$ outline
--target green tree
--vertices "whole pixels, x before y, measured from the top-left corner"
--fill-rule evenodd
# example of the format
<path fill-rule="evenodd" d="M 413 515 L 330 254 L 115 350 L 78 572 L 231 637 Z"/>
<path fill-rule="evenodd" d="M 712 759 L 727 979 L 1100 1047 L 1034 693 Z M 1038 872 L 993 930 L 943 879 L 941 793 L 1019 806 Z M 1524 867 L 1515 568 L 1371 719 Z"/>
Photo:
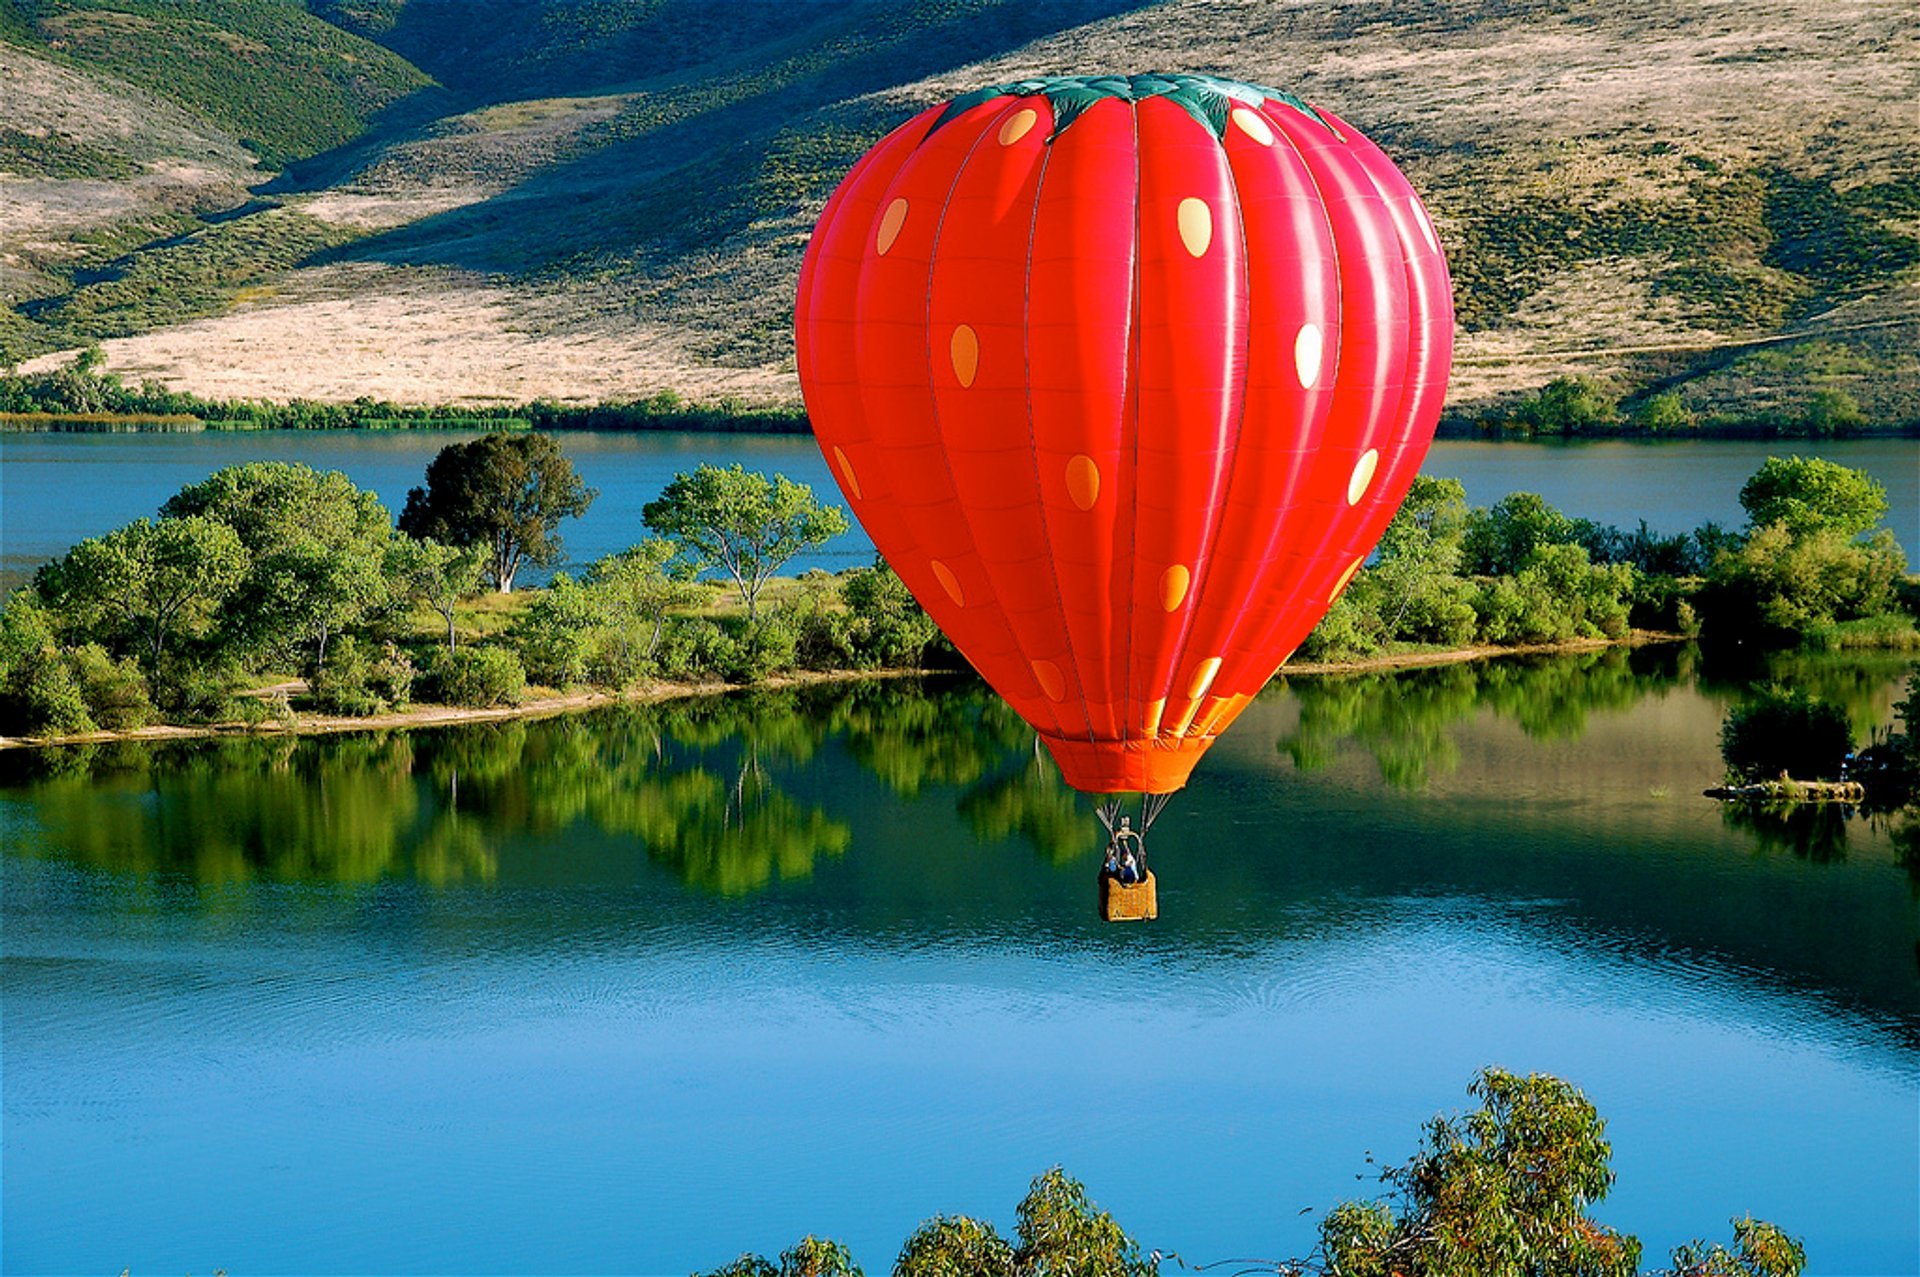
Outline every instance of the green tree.
<path fill-rule="evenodd" d="M 473 549 L 447 545 L 434 540 L 401 536 L 395 538 L 390 547 L 386 571 L 397 595 L 408 600 L 424 604 L 441 616 L 446 624 L 449 652 L 457 647 L 456 617 L 459 601 L 477 590 L 481 577 L 480 557 Z"/>
<path fill-rule="evenodd" d="M 556 530 L 561 520 L 583 514 L 597 494 L 581 480 L 555 440 L 548 435 L 491 433 L 466 443 L 448 445 L 428 465 L 425 486 L 411 489 L 399 520 L 399 530 L 417 538 L 429 538 L 480 551 L 487 574 L 501 593 L 511 592 L 520 565 L 548 566 L 561 560 L 562 544 Z"/>
<path fill-rule="evenodd" d="M 1568 1083 L 1546 1075 L 1519 1076 L 1491 1067 L 1478 1075 L 1469 1090 L 1483 1105 L 1464 1117 L 1437 1117 L 1429 1123 L 1421 1150 L 1405 1165 L 1389 1169 L 1382 1178 L 1395 1190 L 1390 1200 L 1341 1204 L 1322 1221 L 1321 1236 L 1327 1272 L 1349 1277 L 1574 1277 L 1632 1277 L 1642 1250 L 1637 1240 L 1600 1225 L 1585 1213 L 1605 1198 L 1614 1180 L 1604 1122 L 1588 1099 Z"/>
<path fill-rule="evenodd" d="M 1541 389 L 1535 396 L 1516 405 L 1508 414 L 1508 422 L 1530 433 L 1570 435 L 1611 428 L 1619 422 L 1618 400 L 1595 381 L 1580 377 L 1560 377 Z"/>
<path fill-rule="evenodd" d="M 1439 479 L 1417 475 L 1401 507 L 1381 538 L 1366 588 L 1379 591 L 1384 635 L 1458 644 L 1472 638 L 1474 615 L 1458 572 L 1463 561 L 1465 535 L 1471 516 L 1462 484 L 1456 479 Z"/>
<path fill-rule="evenodd" d="M 161 509 L 168 520 L 202 516 L 224 523 L 238 536 L 249 555 L 249 570 L 222 615 L 230 642 L 274 655 L 308 648 L 310 668 L 323 667 L 329 638 L 387 604 L 388 592 L 383 567 L 392 530 L 390 515 L 374 493 L 357 488 L 342 472 L 319 472 L 305 465 L 259 462 L 226 468 L 176 494 Z"/>
<path fill-rule="evenodd" d="M 1879 524 L 1889 510 L 1885 488 L 1865 472 L 1815 457 L 1770 457 L 1745 483 L 1738 497 L 1754 530 L 1781 523 L 1795 540 L 1818 532 L 1830 532 L 1848 538 L 1858 538 Z"/>
<path fill-rule="evenodd" d="M 39 594 L 53 603 L 64 622 L 90 637 L 130 639 L 149 669 L 159 667 L 170 636 L 182 630 L 197 632 L 246 575 L 249 557 L 237 534 L 225 524 L 201 515 L 151 521 L 143 518 L 106 535 L 86 540 L 36 575 Z"/>
<path fill-rule="evenodd" d="M 783 1253 L 777 1266 L 759 1255 L 745 1254 L 726 1266 L 708 1273 L 703 1277 L 863 1277 L 863 1271 L 852 1260 L 850 1252 L 844 1245 L 828 1240 L 807 1236 Z"/>
<path fill-rule="evenodd" d="M 1649 396 L 1638 405 L 1631 414 L 1630 421 L 1634 428 L 1645 433 L 1659 435 L 1693 430 L 1698 422 L 1697 414 L 1687 406 L 1681 395 L 1675 391 L 1664 391 Z"/>
<path fill-rule="evenodd" d="M 1539 546 L 1573 542 L 1577 528 L 1572 520 L 1545 501 L 1539 494 L 1515 491 L 1487 509 L 1475 509 L 1468 520 L 1462 543 L 1465 570 L 1475 574 L 1503 576 L 1516 574 Z"/>
<path fill-rule="evenodd" d="M 672 542 L 658 538 L 651 538 L 627 550 L 598 560 L 588 568 L 585 578 L 599 620 L 607 629 L 612 666 L 622 683 L 652 668 L 669 612 L 699 602 L 705 592 L 691 581 L 690 567 Z"/>
<path fill-rule="evenodd" d="M 385 601 L 387 582 L 381 571 L 381 559 L 314 542 L 304 542 L 257 561 L 250 579 L 264 625 L 288 638 L 295 647 L 310 649 L 312 671 L 325 666 L 328 644 L 334 635 L 341 633 Z"/>
<path fill-rule="evenodd" d="M 1815 392 L 1808 404 L 1805 416 L 1808 432 L 1815 437 L 1847 434 L 1859 430 L 1867 424 L 1867 417 L 1855 397 L 1846 391 L 1838 388 L 1824 388 Z"/>
<path fill-rule="evenodd" d="M 16 735 L 54 735 L 91 731 L 96 725 L 88 711 L 85 697 L 58 642 L 48 610 L 32 586 L 15 590 L 0 608 L 0 732 Z"/>
<path fill-rule="evenodd" d="M 1800 1277 L 1807 1261 L 1803 1245 L 1773 1224 L 1747 1217 L 1732 1221 L 1735 1243 L 1733 1249 L 1697 1240 L 1677 1248 L 1672 1254 L 1672 1267 L 1661 1277 Z"/>
<path fill-rule="evenodd" d="M 751 622 L 755 618 L 758 598 L 768 579 L 797 554 L 847 532 L 850 524 L 841 508 L 820 504 L 810 487 L 778 474 L 770 477 L 735 465 L 724 469 L 703 463 L 691 474 L 677 474 L 658 499 L 644 506 L 643 517 L 650 530 L 681 542 L 704 570 L 717 565 L 733 579 Z"/>

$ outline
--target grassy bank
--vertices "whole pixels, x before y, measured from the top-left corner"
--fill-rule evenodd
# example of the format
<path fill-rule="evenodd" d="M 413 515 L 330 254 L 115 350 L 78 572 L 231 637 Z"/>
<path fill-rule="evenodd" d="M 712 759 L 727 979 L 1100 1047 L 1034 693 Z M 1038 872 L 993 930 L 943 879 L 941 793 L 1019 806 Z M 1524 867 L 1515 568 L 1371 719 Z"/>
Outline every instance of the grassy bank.
<path fill-rule="evenodd" d="M 150 384 L 129 387 L 119 376 L 97 371 L 98 354 L 88 351 L 67 368 L 47 373 L 0 375 L 0 431 L 45 431 L 335 429 L 514 429 L 805 434 L 811 429 L 799 405 L 752 402 L 734 396 L 694 402 L 670 390 L 631 400 L 584 405 L 544 400 L 477 410 L 472 405 L 396 403 L 368 398 L 339 402 L 297 399 L 286 402 L 246 399 L 209 399 Z"/>
<path fill-rule="evenodd" d="M 403 710 L 356 717 L 328 714 L 298 707 L 309 686 L 303 678 L 269 679 L 248 695 L 276 701 L 284 695 L 288 708 L 285 716 L 198 724 L 157 724 L 129 730 L 89 732 L 36 738 L 0 736 L 0 750 L 130 741 L 187 739 L 234 735 L 319 735 L 346 732 L 425 728 L 508 719 L 530 719 L 590 711 L 613 705 L 653 703 L 755 689 L 775 689 L 859 680 L 905 678 L 955 672 L 916 668 L 797 670 L 771 675 L 750 683 L 657 681 L 622 689 L 530 687 L 518 704 L 482 708 L 416 703 Z M 1453 664 L 1517 656 L 1553 654 L 1687 642 L 1685 635 L 1637 630 L 1619 638 L 1585 639 L 1497 647 L 1482 645 L 1448 649 L 1411 644 L 1364 659 L 1287 665 L 1275 678 L 1325 678 L 1385 670 Z M 465 609 L 458 625 L 469 642 L 506 633 L 514 617 L 524 612 L 536 592 L 525 591 L 513 596 L 484 596 Z M 722 615 L 734 609 L 717 598 L 711 610 Z M 439 633 L 439 617 L 421 623 Z M 797 592 L 797 582 L 775 583 Z"/>

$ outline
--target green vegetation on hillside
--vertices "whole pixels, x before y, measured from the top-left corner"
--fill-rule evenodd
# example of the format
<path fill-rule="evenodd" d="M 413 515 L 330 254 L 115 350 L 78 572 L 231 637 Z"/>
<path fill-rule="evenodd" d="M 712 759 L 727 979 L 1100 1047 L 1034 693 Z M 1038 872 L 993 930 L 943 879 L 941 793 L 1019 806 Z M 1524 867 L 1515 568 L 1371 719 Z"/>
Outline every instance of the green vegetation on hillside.
<path fill-rule="evenodd" d="M 359 134 L 377 111 L 432 82 L 398 55 L 313 16 L 298 0 L 197 0 L 188 6 L 163 0 L 9 0 L 10 21 L 0 25 L 0 38 L 72 65 L 101 69 L 180 105 L 235 135 L 271 169 L 342 143 Z"/>
<path fill-rule="evenodd" d="M 327 256 L 488 272 L 572 297 L 580 326 L 662 322 L 717 364 L 779 364 L 791 357 L 792 278 L 813 216 L 855 157 L 919 105 L 927 83 L 989 82 L 1007 57 L 1125 70 L 1131 48 L 1176 49 L 1304 91 L 1370 129 L 1424 194 L 1448 247 L 1465 332 L 1512 334 L 1474 358 L 1511 369 L 1455 404 L 1457 430 L 1483 414 L 1510 428 L 1529 408 L 1509 387 L 1550 382 L 1613 338 L 1590 323 L 1562 343 L 1555 315 L 1618 315 L 1625 354 L 1606 357 L 1598 385 L 1622 407 L 1607 430 L 1787 434 L 1920 428 L 1920 359 L 1904 290 L 1920 279 L 1920 189 L 1910 151 L 1891 130 L 1854 124 L 1861 102 L 1884 113 L 1884 94 L 1826 76 L 1832 101 L 1808 104 L 1792 66 L 1831 67 L 1843 46 L 1896 66 L 1901 55 L 1875 19 L 1843 38 L 1814 23 L 1783 34 L 1792 55 L 1709 56 L 1717 38 L 1684 6 L 1665 14 L 1672 48 L 1700 40 L 1699 75 L 1736 62 L 1782 78 L 1783 100 L 1737 120 L 1647 116 L 1592 62 L 1602 48 L 1631 49 L 1637 28 L 1605 15 L 1573 22 L 1552 6 L 1499 1 L 1391 9 L 1362 24 L 1347 9 L 1292 9 L 1231 42 L 1199 9 L 1117 0 L 1036 6 L 1005 0 L 854 0 L 850 4 L 718 6 L 693 0 L 383 0 L 21 0 L 0 10 L 0 39 L 78 71 L 138 85 L 248 143 L 269 166 L 328 150 L 327 158 L 280 177 L 275 189 L 341 187 L 377 197 L 397 220 Z M 0 321 L 0 362 L 108 332 L 135 332 L 217 307 L 218 298 L 176 308 L 116 295 L 92 324 L 103 249 L 68 253 L 89 230 L 52 229 Z M 37 176 L 131 178 L 144 156 L 37 128 L 0 133 L 0 164 Z M 1538 84 L 1484 53 L 1558 25 L 1577 81 L 1596 80 L 1591 107 L 1572 113 L 1552 77 Z M 1356 79 L 1354 53 L 1391 47 L 1418 61 L 1444 55 L 1468 69 L 1441 99 L 1430 75 Z M 232 232 L 265 240 L 248 278 L 261 285 L 304 261 L 276 218 L 247 217 Z M 414 97 L 420 118 L 365 133 L 375 113 L 437 79 L 444 98 Z M 496 146 L 486 140 L 531 105 L 554 117 Z M 477 192 L 457 207 L 411 197 L 453 188 Z M 1741 346 L 1785 331 L 1815 334 L 1772 350 Z M 123 227 L 111 256 L 135 251 Z M 1763 78 L 1749 97 L 1770 104 Z"/>
<path fill-rule="evenodd" d="M 209 226 L 173 240 L 160 241 L 112 262 L 93 274 L 101 276 L 61 296 L 28 304 L 32 317 L 64 344 L 133 334 L 223 311 L 239 290 L 262 282 L 324 250 L 351 241 L 355 233 L 287 208 L 273 208 Z"/>
<path fill-rule="evenodd" d="M 1775 328 L 1799 316 L 1810 302 L 1825 307 L 1887 282 L 1920 261 L 1914 218 L 1920 209 L 1920 176 L 1852 186 L 1771 166 L 1725 173 L 1714 162 L 1688 157 L 1706 173 L 1688 183 L 1676 199 L 1614 199 L 1601 206 L 1573 194 L 1512 187 L 1499 161 L 1483 161 L 1477 174 L 1470 166 L 1461 185 L 1431 192 L 1433 206 L 1450 214 L 1459 231 L 1449 248 L 1459 322 L 1468 332 L 1500 327 L 1515 307 L 1559 272 L 1581 265 L 1645 256 L 1669 263 L 1653 279 L 1653 295 L 1681 301 L 1689 324 L 1730 329 Z"/>
<path fill-rule="evenodd" d="M 72 179 L 82 178 L 113 179 L 133 177 L 141 171 L 140 167 L 117 153 L 83 143 L 57 133 L 34 133 L 0 125 L 0 172 L 35 178 Z"/>

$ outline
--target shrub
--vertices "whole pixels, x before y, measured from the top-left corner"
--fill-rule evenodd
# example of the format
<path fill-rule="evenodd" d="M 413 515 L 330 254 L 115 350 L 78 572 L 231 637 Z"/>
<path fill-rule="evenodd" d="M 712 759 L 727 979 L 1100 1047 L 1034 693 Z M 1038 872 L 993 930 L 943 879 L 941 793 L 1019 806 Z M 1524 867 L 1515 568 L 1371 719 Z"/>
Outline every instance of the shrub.
<path fill-rule="evenodd" d="M 186 723 L 207 723 L 223 721 L 232 716 L 235 687 L 238 681 L 236 673 L 225 664 L 201 662 L 190 656 L 169 654 L 150 677 L 153 701 L 170 721 Z"/>
<path fill-rule="evenodd" d="M 1352 598 L 1367 576 L 1363 570 L 1342 596 L 1336 599 L 1323 618 L 1297 649 L 1296 656 L 1303 661 L 1336 661 L 1349 660 L 1374 654 L 1381 650 L 1377 615 Z"/>
<path fill-rule="evenodd" d="M 938 628 L 889 565 L 878 560 L 873 567 L 849 571 L 840 583 L 840 595 L 847 608 L 838 628 L 841 647 L 856 666 L 919 667 L 930 644 L 939 636 Z"/>
<path fill-rule="evenodd" d="M 523 698 L 526 684 L 526 674 L 519 658 L 509 649 L 483 646 L 463 648 L 453 652 L 437 651 L 426 669 L 424 685 L 428 699 L 444 704 L 481 708 L 516 704 Z"/>
<path fill-rule="evenodd" d="M 1836 779 L 1852 746 L 1852 729 L 1844 707 L 1810 697 L 1804 692 L 1773 685 L 1762 690 L 1756 698 L 1733 709 L 1721 730 L 1721 751 L 1730 775 L 1746 781 L 1785 775 L 1800 779 Z"/>
<path fill-rule="evenodd" d="M 792 615 L 777 609 L 739 624 L 732 649 L 732 658 L 724 673 L 732 682 L 755 682 L 773 673 L 794 668 L 800 630 Z"/>
<path fill-rule="evenodd" d="M 603 623 L 590 589 L 561 572 L 515 622 L 510 632 L 528 675 L 540 684 L 562 688 L 586 681 L 595 648 L 594 632 Z"/>
<path fill-rule="evenodd" d="M 656 655 L 656 669 L 666 678 L 694 681 L 728 677 L 736 662 L 736 642 L 733 636 L 710 616 L 671 617 L 664 630 L 661 643 Z"/>
<path fill-rule="evenodd" d="M 60 735 L 91 731 L 96 726 L 87 708 L 86 700 L 69 664 L 55 640 L 51 617 L 35 592 L 28 588 L 15 591 L 0 609 L 0 732 L 17 735 Z"/>
<path fill-rule="evenodd" d="M 67 651 L 66 657 L 76 685 L 92 719 L 101 728 L 114 731 L 136 729 L 152 723 L 156 715 L 145 677 L 131 658 L 114 659 L 104 648 L 96 644 L 87 644 Z"/>
<path fill-rule="evenodd" d="M 1890 533 L 1883 530 L 1863 543 L 1829 527 L 1796 536 L 1784 520 L 1758 528 L 1738 548 L 1717 554 L 1701 598 L 1710 636 L 1790 640 L 1837 622 L 1890 613 L 1896 607 L 1896 584 L 1905 568 L 1905 557 Z"/>
<path fill-rule="evenodd" d="M 376 650 L 350 636 L 341 636 L 330 645 L 327 662 L 312 680 L 311 692 L 315 705 L 325 712 L 351 716 L 365 716 L 405 707 L 410 701 L 415 674 L 411 662 L 391 642 Z"/>

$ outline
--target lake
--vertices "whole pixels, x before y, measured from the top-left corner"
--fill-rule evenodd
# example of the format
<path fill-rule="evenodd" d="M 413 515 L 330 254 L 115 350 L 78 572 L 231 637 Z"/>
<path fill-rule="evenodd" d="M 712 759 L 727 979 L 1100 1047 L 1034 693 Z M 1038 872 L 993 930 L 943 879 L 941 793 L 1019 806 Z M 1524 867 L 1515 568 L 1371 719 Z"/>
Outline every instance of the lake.
<path fill-rule="evenodd" d="M 173 492 L 219 468 L 252 460 L 290 461 L 341 471 L 377 493 L 396 515 L 438 450 L 473 433 L 452 431 L 211 431 L 191 434 L 0 433 L 0 584 L 17 581 L 76 542 L 154 512 Z M 1569 514 L 1632 528 L 1644 517 L 1659 532 L 1686 532 L 1708 518 L 1736 528 L 1745 521 L 1736 499 L 1741 484 L 1770 455 L 1815 455 L 1867 470 L 1889 489 L 1889 524 L 1909 553 L 1920 553 L 1920 440 L 1878 439 L 1842 441 L 1586 442 L 1566 445 L 1437 441 L 1425 466 L 1426 473 L 1462 479 L 1472 502 L 1486 506 L 1515 490 L 1536 491 Z M 837 501 L 839 497 L 817 448 L 809 437 L 632 433 L 560 432 L 558 436 L 584 479 L 601 494 L 586 515 L 561 529 L 572 566 L 632 546 L 646 535 L 641 512 L 675 474 L 705 461 L 785 473 Z M 857 528 L 794 566 L 838 570 L 872 561 L 872 545 Z"/>
<path fill-rule="evenodd" d="M 1608 1120 L 1619 1183 L 1599 1217 L 1643 1237 L 1649 1261 L 1749 1210 L 1805 1238 L 1817 1274 L 1913 1273 L 1920 1244 L 1919 829 L 1825 809 L 1786 819 L 1741 816 L 1697 795 L 1719 772 L 1715 735 L 1727 709 L 1757 678 L 1779 678 L 1845 704 L 1860 731 L 1887 722 L 1907 661 L 1780 658 L 1767 669 L 1716 669 L 1688 648 L 1653 648 L 1278 684 L 1231 729 L 1154 831 L 1161 920 L 1113 928 L 1093 918 L 1098 843 L 1087 803 L 1065 791 L 1026 729 L 974 683 L 883 681 L 429 731 L 0 753 L 5 1272 L 684 1272 L 817 1233 L 846 1240 L 869 1272 L 884 1272 L 914 1224 L 939 1211 L 982 1215 L 1006 1230 L 1029 1178 L 1060 1162 L 1144 1242 L 1198 1261 L 1305 1253 L 1319 1212 L 1369 1188 L 1367 1159 L 1404 1160 L 1430 1114 L 1461 1107 L 1477 1067 L 1551 1071 L 1582 1086 Z"/>

